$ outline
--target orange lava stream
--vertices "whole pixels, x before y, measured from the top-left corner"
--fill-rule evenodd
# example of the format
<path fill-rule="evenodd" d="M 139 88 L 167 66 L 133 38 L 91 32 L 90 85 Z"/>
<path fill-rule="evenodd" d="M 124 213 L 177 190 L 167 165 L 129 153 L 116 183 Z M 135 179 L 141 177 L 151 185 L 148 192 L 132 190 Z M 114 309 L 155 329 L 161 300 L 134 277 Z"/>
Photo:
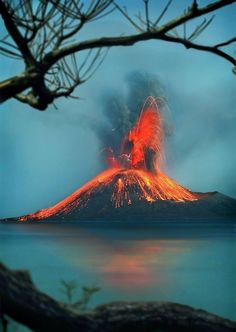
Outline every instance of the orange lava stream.
<path fill-rule="evenodd" d="M 56 215 L 70 214 L 76 207 L 85 207 L 91 198 L 91 195 L 96 192 L 101 193 L 111 184 L 113 191 L 111 195 L 111 203 L 113 207 L 118 208 L 123 206 L 132 204 L 133 199 L 144 200 L 150 203 L 160 200 L 170 200 L 178 202 L 191 201 L 199 199 L 203 194 L 194 193 L 183 187 L 163 173 L 159 172 L 157 176 L 142 170 L 110 168 L 97 176 L 69 196 L 53 206 L 19 218 L 19 221 L 25 221 L 29 219 L 41 220 Z"/>
<path fill-rule="evenodd" d="M 129 169 L 131 170 L 120 170 L 117 175 L 117 179 L 114 185 L 114 190 L 112 194 L 112 202 L 114 207 L 119 208 L 125 204 L 132 205 L 132 197 L 136 197 L 140 200 L 145 200 L 150 203 L 154 202 L 158 200 L 172 200 L 177 202 L 192 201 L 199 199 L 202 195 L 194 193 L 183 187 L 163 173 L 159 172 L 156 176 L 150 173 L 140 170 Z"/>
<path fill-rule="evenodd" d="M 115 157 L 111 149 L 108 149 L 108 160 L 110 167 L 80 188 L 69 196 L 53 206 L 19 218 L 18 221 L 25 221 L 29 219 L 41 220 L 53 216 L 61 216 L 71 214 L 75 208 L 81 208 L 86 207 L 94 194 L 100 194 L 107 190 L 109 191 L 111 205 L 116 208 L 132 204 L 134 200 L 143 200 L 150 203 L 160 200 L 171 200 L 177 202 L 192 201 L 200 199 L 203 194 L 194 193 L 183 187 L 166 175 L 162 170 L 162 162 L 164 158 L 163 139 L 163 126 L 160 112 L 154 98 L 149 97 L 145 103 L 138 120 L 136 124 L 122 140 L 120 156 Z"/>
<path fill-rule="evenodd" d="M 38 220 L 47 218 L 52 216 L 58 213 L 63 214 L 70 213 L 74 208 L 80 204 L 83 206 L 86 206 L 89 200 L 91 193 L 92 192 L 99 187 L 102 191 L 102 187 L 108 184 L 112 181 L 113 176 L 117 171 L 117 169 L 110 168 L 96 176 L 96 177 L 88 182 L 69 196 L 64 199 L 53 206 L 48 208 L 43 209 L 36 212 L 19 218 L 19 221 L 25 221 L 29 219 L 38 219 Z"/>

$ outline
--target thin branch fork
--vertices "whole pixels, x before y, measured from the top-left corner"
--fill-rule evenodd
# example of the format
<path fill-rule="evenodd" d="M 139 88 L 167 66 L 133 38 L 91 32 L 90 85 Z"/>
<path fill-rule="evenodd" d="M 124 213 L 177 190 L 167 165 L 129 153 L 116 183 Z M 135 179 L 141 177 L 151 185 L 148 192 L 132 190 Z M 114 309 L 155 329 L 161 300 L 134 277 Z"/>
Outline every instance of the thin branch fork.
<path fill-rule="evenodd" d="M 229 5 L 235 2 L 236 2 L 235 0 L 219 0 L 214 2 L 213 2 L 206 6 L 201 8 L 196 5 L 197 2 L 194 1 L 192 6 L 184 13 L 180 16 L 165 24 L 161 27 L 159 28 L 159 32 L 164 33 L 165 33 L 181 25 L 186 22 L 199 17 L 217 10 L 221 8 Z"/>
<path fill-rule="evenodd" d="M 235 42 L 236 42 L 236 37 L 234 37 L 226 41 L 215 45 L 214 47 L 217 48 L 224 47 L 229 45 Z"/>
<path fill-rule="evenodd" d="M 236 66 L 236 59 L 231 56 L 223 51 L 218 49 L 219 46 L 209 46 L 197 44 L 190 41 L 182 38 L 176 37 L 169 35 L 163 35 L 165 36 L 161 36 L 160 39 L 165 41 L 172 42 L 184 45 L 187 49 L 191 49 L 190 48 L 199 50 L 215 54 L 225 59 L 230 62 L 235 66 Z"/>

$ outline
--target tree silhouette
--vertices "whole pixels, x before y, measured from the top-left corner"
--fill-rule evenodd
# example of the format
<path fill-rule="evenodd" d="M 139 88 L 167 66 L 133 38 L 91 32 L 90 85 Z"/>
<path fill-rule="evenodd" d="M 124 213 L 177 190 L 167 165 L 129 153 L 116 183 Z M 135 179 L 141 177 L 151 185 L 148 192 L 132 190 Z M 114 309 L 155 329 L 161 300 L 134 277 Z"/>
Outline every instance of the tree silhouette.
<path fill-rule="evenodd" d="M 190 6 L 179 16 L 162 24 L 162 20 L 172 4 L 173 0 L 166 1 L 166 5 L 158 14 L 151 12 L 150 0 L 143 0 L 143 12 L 134 17 L 130 16 L 126 8 L 119 5 L 119 1 L 107 0 L 92 0 L 88 1 L 72 0 L 43 0 L 39 1 L 25 0 L 0 0 L 0 14 L 6 29 L 6 35 L 0 41 L 0 54 L 24 62 L 24 70 L 17 75 L 0 82 L 0 102 L 14 98 L 39 110 L 44 110 L 59 97 L 73 97 L 73 93 L 76 87 L 88 80 L 103 61 L 106 55 L 108 48 L 116 46 L 130 46 L 140 41 L 146 41 L 152 39 L 181 44 L 185 47 L 212 53 L 223 58 L 232 64 L 234 73 L 236 66 L 236 59 L 224 50 L 227 46 L 236 41 L 236 36 L 215 45 L 206 45 L 195 43 L 196 39 L 211 23 L 215 16 L 205 19 L 189 33 L 186 33 L 186 24 L 191 20 L 198 18 L 234 3 L 236 0 L 218 0 L 199 8 L 197 1 L 193 0 Z M 129 23 L 135 30 L 134 34 L 110 37 L 105 37 L 83 40 L 82 29 L 88 24 L 96 20 L 101 20 L 113 11 L 117 11 L 126 18 Z M 182 35 L 176 29 L 180 27 L 184 27 Z M 83 60 L 78 64 L 78 57 Z"/>

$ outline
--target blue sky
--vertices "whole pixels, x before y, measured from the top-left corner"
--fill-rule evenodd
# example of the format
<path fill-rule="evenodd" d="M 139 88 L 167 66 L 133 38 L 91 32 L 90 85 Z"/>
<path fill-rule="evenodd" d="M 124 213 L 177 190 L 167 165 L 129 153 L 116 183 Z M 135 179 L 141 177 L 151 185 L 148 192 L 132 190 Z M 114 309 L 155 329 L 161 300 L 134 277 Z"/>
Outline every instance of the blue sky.
<path fill-rule="evenodd" d="M 218 191 L 236 197 L 236 181 L 235 172 L 236 162 L 235 151 L 236 133 L 235 129 L 236 111 L 236 76 L 232 74 L 231 64 L 214 55 L 192 50 L 186 50 L 182 46 L 156 41 L 150 41 L 126 48 L 120 47 L 111 49 L 105 61 L 92 78 L 76 90 L 81 100 L 60 99 L 56 102 L 57 110 L 50 106 L 46 112 L 40 112 L 13 100 L 0 105 L 0 179 L 1 183 L 0 204 L 0 217 L 21 215 L 53 204 L 66 196 L 99 172 L 102 167 L 99 162 L 100 149 L 98 141 L 89 124 L 92 122 L 98 125 L 103 122 L 102 107 L 102 96 L 110 92 L 111 88 L 125 94 L 127 87 L 124 79 L 131 71 L 138 70 L 157 75 L 165 88 L 175 129 L 173 134 L 167 141 L 168 172 L 171 177 L 193 190 L 200 191 Z M 214 43 L 232 37 L 235 33 L 236 5 L 217 11 L 214 21 L 200 38 L 199 42 Z M 88 26 L 81 35 L 81 39 L 91 38 L 96 36 L 119 35 L 132 29 L 120 14 L 114 14 Z M 1 57 L 1 65 L 0 79 L 4 79 L 20 72 L 22 67 L 20 63 Z M 189 1 L 175 1 L 166 19 L 175 17 Z M 137 13 L 139 0 L 125 2 L 131 13 Z M 165 1 L 153 1 L 152 13 L 154 15 Z M 199 1 L 203 6 L 210 1 Z M 235 56 L 236 46 L 231 46 Z M 1 33 L 3 30 L 3 23 L 1 23 Z"/>

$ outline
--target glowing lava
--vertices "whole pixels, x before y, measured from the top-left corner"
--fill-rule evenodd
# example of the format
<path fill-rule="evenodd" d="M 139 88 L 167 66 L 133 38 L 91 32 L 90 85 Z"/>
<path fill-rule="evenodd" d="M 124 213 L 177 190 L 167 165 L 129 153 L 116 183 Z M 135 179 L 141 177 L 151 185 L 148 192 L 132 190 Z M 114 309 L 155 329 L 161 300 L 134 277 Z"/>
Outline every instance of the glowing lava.
<path fill-rule="evenodd" d="M 146 101 L 139 117 L 135 125 L 121 141 L 120 156 L 114 156 L 112 149 L 108 149 L 107 161 L 109 165 L 108 169 L 101 173 L 69 196 L 53 206 L 19 218 L 18 221 L 25 221 L 29 219 L 42 220 L 54 216 L 59 217 L 70 214 L 76 209 L 79 211 L 87 206 L 92 198 L 105 192 L 109 194 L 109 201 L 110 207 L 121 208 L 125 205 L 131 205 L 134 201 L 141 200 L 151 203 L 160 200 L 171 200 L 177 202 L 192 201 L 197 200 L 203 196 L 203 194 L 194 193 L 183 187 L 166 175 L 162 169 L 164 157 L 163 144 L 164 137 L 163 130 L 163 125 L 160 111 L 154 98 L 149 97 Z"/>
<path fill-rule="evenodd" d="M 154 97 L 148 97 L 143 106 L 139 119 L 135 125 L 122 140 L 121 145 L 121 152 L 117 159 L 113 154 L 112 150 L 108 148 L 108 153 L 107 160 L 110 167 L 129 168 L 140 169 L 146 171 L 150 171 L 154 173 L 158 172 L 161 160 L 163 161 L 163 140 L 164 136 L 161 115 Z"/>

